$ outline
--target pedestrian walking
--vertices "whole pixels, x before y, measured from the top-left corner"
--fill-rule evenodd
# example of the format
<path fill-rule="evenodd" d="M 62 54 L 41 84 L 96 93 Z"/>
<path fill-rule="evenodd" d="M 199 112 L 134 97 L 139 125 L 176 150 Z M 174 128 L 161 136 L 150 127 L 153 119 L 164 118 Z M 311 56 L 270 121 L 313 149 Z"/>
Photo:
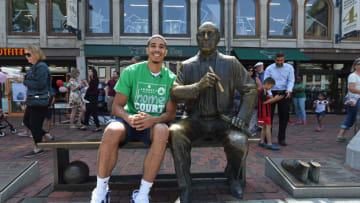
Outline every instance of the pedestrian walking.
<path fill-rule="evenodd" d="M 26 106 L 23 121 L 24 124 L 32 133 L 34 141 L 34 146 L 33 150 L 29 153 L 24 156 L 26 157 L 30 157 L 41 154 L 45 151 L 38 147 L 37 143 L 42 142 L 43 136 L 47 140 L 53 139 L 53 137 L 49 135 L 45 135 L 46 133 L 42 128 L 44 120 L 48 110 L 49 101 L 50 81 L 50 73 L 49 69 L 47 65 L 44 61 L 46 58 L 42 50 L 38 47 L 34 45 L 30 45 L 25 48 L 25 52 L 24 54 L 28 62 L 32 65 L 30 69 L 27 73 L 24 78 L 16 78 L 15 81 L 19 82 L 23 82 L 27 89 L 27 97 L 25 102 Z"/>
<path fill-rule="evenodd" d="M 92 131 L 97 132 L 101 131 L 100 125 L 98 117 L 98 88 L 99 82 L 97 72 L 95 68 L 89 68 L 88 73 L 90 79 L 89 86 L 87 89 L 86 93 L 84 98 L 90 102 L 86 104 L 86 110 L 84 123 L 80 128 L 80 130 L 86 130 L 89 124 L 90 114 L 93 118 L 96 126 L 96 128 Z"/>
<path fill-rule="evenodd" d="M 78 78 L 80 74 L 79 70 L 75 68 L 74 68 L 71 70 L 70 79 L 68 83 L 67 88 L 70 90 L 69 103 L 71 107 L 70 127 L 71 128 L 76 128 L 76 126 L 74 124 L 76 115 L 82 103 L 81 96 L 81 83 Z"/>
<path fill-rule="evenodd" d="M 330 111 L 330 107 L 329 102 L 330 101 L 326 100 L 326 94 L 322 92 L 321 91 L 318 95 L 318 99 L 314 101 L 313 108 L 315 108 L 315 111 L 317 119 L 318 127 L 316 130 L 317 132 L 321 132 L 323 130 L 323 126 L 322 122 L 326 114 L 326 110 L 328 110 L 329 113 Z"/>
<path fill-rule="evenodd" d="M 114 87 L 116 84 L 118 80 L 120 75 L 118 71 L 114 71 L 112 74 L 112 78 L 106 83 L 107 89 L 107 109 L 110 113 L 111 115 L 112 110 L 112 106 L 114 98 L 116 93 L 114 89 Z"/>
<path fill-rule="evenodd" d="M 345 135 L 345 131 L 352 127 L 356 120 L 356 118 L 359 108 L 360 104 L 359 100 L 360 96 L 360 58 L 357 58 L 354 62 L 352 67 L 355 71 L 349 75 L 348 80 L 348 92 L 345 98 L 345 103 L 347 106 L 347 113 L 346 118 L 344 122 L 340 127 L 340 129 L 336 139 L 337 142 L 342 142 L 346 141 Z"/>
<path fill-rule="evenodd" d="M 306 87 L 306 84 L 302 82 L 302 78 L 301 76 L 297 76 L 295 82 L 295 84 L 293 90 L 293 101 L 296 115 L 297 119 L 295 122 L 297 124 L 301 124 L 305 125 L 307 124 L 306 117 L 305 105 L 306 97 L 305 91 Z"/>

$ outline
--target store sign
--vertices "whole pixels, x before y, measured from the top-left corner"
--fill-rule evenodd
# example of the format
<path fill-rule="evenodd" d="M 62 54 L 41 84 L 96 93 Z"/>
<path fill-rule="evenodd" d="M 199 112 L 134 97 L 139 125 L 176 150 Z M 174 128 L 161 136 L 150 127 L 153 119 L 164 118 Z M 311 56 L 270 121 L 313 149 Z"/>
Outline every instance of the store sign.
<path fill-rule="evenodd" d="M 341 19 L 342 23 L 341 25 L 342 36 L 340 37 L 346 37 L 346 35 L 355 31 L 360 31 L 360 0 L 342 0 L 342 15 Z"/>
<path fill-rule="evenodd" d="M 0 48 L 0 56 L 20 56 L 24 55 L 25 49 L 23 48 Z"/>

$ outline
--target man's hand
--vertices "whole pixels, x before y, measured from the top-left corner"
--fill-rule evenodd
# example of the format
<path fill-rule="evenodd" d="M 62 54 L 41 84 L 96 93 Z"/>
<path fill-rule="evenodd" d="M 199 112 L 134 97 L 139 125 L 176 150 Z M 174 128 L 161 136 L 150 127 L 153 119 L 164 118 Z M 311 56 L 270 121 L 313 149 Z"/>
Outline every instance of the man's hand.
<path fill-rule="evenodd" d="M 286 95 L 285 99 L 286 98 L 287 99 L 291 98 L 291 92 L 289 91 L 285 91 Z"/>
<path fill-rule="evenodd" d="M 275 100 L 278 101 L 282 99 L 283 98 L 285 97 L 282 95 L 277 95 L 273 98 L 277 99 Z"/>
<path fill-rule="evenodd" d="M 15 78 L 14 80 L 19 83 L 23 83 L 24 79 L 22 78 Z"/>
<path fill-rule="evenodd" d="M 205 88 L 213 87 L 216 83 L 216 82 L 220 80 L 220 78 L 214 73 L 207 72 L 200 80 L 198 83 L 200 90 L 207 89 Z"/>
<path fill-rule="evenodd" d="M 154 122 L 153 117 L 146 113 L 142 112 L 139 111 L 138 114 L 132 115 L 131 115 L 128 117 L 130 126 L 131 126 L 137 130 L 140 131 L 150 127 L 154 125 Z"/>

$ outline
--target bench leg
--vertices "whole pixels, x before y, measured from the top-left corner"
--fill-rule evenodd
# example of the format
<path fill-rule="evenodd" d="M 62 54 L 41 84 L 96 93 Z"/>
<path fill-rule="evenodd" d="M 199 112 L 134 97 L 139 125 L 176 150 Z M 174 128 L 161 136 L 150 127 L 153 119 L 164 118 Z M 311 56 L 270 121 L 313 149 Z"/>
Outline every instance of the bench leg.
<path fill-rule="evenodd" d="M 65 183 L 63 179 L 64 172 L 69 163 L 69 151 L 66 149 L 55 149 L 53 150 L 54 156 L 53 155 L 54 159 L 54 180 L 55 186 L 59 184 L 63 184 Z"/>

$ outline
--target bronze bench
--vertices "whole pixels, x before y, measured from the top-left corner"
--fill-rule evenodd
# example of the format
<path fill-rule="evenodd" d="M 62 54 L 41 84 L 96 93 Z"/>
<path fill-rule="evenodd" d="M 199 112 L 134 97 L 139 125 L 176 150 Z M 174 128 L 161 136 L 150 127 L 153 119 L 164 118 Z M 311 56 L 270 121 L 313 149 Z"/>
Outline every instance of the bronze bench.
<path fill-rule="evenodd" d="M 66 190 L 71 191 L 90 190 L 95 186 L 96 182 L 96 176 L 90 176 L 86 183 L 78 184 L 66 184 L 63 179 L 64 171 L 70 162 L 69 157 L 69 150 L 76 150 L 93 149 L 97 150 L 100 145 L 101 141 L 48 141 L 44 142 L 38 143 L 38 146 L 43 149 L 51 149 L 53 153 L 54 190 Z M 112 175 L 110 180 L 110 184 L 113 183 L 119 186 L 137 185 L 141 179 L 142 174 L 138 174 L 136 175 Z M 222 170 L 221 172 L 203 173 L 192 173 L 193 181 L 212 181 L 221 179 L 225 181 L 224 173 Z M 176 174 L 158 174 L 155 183 L 157 187 L 162 185 L 168 187 L 170 182 L 171 184 L 176 185 Z M 130 142 L 120 148 L 123 149 L 145 149 L 149 147 L 141 142 Z M 204 147 L 222 147 L 222 143 L 203 142 L 199 144 L 194 143 L 193 148 Z M 249 138 L 249 143 L 259 142 L 259 138 Z"/>

